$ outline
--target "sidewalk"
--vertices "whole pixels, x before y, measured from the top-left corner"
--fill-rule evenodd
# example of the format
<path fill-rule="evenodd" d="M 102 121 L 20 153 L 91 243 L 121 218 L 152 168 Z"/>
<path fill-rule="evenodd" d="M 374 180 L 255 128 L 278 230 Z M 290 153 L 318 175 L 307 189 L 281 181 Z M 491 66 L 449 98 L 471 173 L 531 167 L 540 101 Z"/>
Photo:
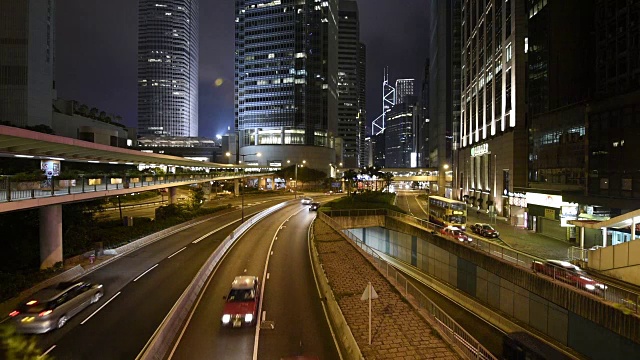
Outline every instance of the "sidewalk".
<path fill-rule="evenodd" d="M 460 357 L 452 348 L 417 312 L 379 272 L 350 244 L 323 221 L 315 221 L 314 228 L 315 242 L 322 264 L 339 305 L 364 357 L 368 359 L 459 359 Z M 379 297 L 372 302 L 372 344 L 368 345 L 368 303 L 360 300 L 369 280 Z"/>

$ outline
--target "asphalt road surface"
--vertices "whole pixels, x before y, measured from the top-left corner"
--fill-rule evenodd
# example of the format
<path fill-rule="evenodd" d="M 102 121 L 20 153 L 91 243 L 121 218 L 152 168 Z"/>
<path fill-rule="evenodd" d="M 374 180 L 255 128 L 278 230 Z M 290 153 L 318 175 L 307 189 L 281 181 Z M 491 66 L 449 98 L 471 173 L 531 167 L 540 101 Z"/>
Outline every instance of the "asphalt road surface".
<path fill-rule="evenodd" d="M 319 298 L 310 265 L 307 236 L 309 225 L 316 213 L 308 212 L 308 206 L 296 204 L 279 211 L 252 227 L 235 245 L 214 272 L 196 305 L 182 334 L 172 350 L 171 359 L 279 359 L 283 357 L 301 355 L 312 355 L 322 359 L 340 359 Z M 236 329 L 220 326 L 224 303 L 223 297 L 227 294 L 234 277 L 240 275 L 252 275 L 259 276 L 264 287 L 260 311 L 263 329 L 253 326 Z"/>
<path fill-rule="evenodd" d="M 71 319 L 64 328 L 37 337 L 39 346 L 48 351 L 56 360 L 69 359 L 134 359 L 142 349 L 166 315 L 208 257 L 226 236 L 239 225 L 240 210 L 235 210 L 213 217 L 209 220 L 163 239 L 120 258 L 87 275 L 83 280 L 104 284 L 105 296 L 96 304 L 89 307 Z M 275 204 L 279 201 L 269 201 L 245 210 L 245 216 L 254 214 Z"/>

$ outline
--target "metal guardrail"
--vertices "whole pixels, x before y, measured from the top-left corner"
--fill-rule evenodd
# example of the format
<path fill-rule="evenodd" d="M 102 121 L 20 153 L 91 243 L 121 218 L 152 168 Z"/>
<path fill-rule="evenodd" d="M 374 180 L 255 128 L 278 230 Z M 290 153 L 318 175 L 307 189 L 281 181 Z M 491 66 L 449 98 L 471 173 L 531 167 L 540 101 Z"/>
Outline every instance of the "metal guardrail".
<path fill-rule="evenodd" d="M 390 281 L 394 281 L 400 288 L 404 288 L 404 293 L 400 293 L 406 298 L 412 297 L 416 302 L 420 309 L 425 311 L 428 317 L 438 326 L 440 333 L 459 348 L 468 359 L 498 359 L 492 354 L 452 318 L 441 309 L 416 287 L 398 270 L 378 255 L 375 250 L 364 243 L 359 238 L 349 231 L 343 232 L 339 224 L 327 214 L 321 212 L 317 215 L 335 230 L 344 234 L 366 253 L 372 256 L 375 265 L 381 273 Z M 363 213 L 369 212 L 375 214 L 376 210 L 362 210 Z"/>
<path fill-rule="evenodd" d="M 75 179 L 61 180 L 54 178 L 50 180 L 18 182 L 11 180 L 11 175 L 0 176 L 0 203 L 39 198 L 103 191 L 107 191 L 123 189 L 134 189 L 157 185 L 204 181 L 227 177 L 235 177 L 239 176 L 237 172 L 212 172 L 205 174 L 181 174 L 121 176 L 123 175 L 80 176 Z"/>
<path fill-rule="evenodd" d="M 540 275 L 569 285 L 598 297 L 603 300 L 622 307 L 627 311 L 640 315 L 640 294 L 631 291 L 610 283 L 596 279 L 598 284 L 604 285 L 604 287 L 591 288 L 591 283 L 585 281 L 584 277 L 592 278 L 584 273 L 568 270 L 563 267 L 546 264 L 544 259 L 494 243 L 479 237 L 474 237 L 472 242 L 466 246 L 471 246 L 479 250 L 506 261 L 515 266 L 527 268 Z M 375 210 L 346 210 L 328 211 L 326 216 L 362 216 L 379 215 L 379 212 L 386 212 L 387 216 L 395 217 L 416 225 L 456 243 L 460 243 L 459 241 L 441 234 L 442 226 L 419 218 L 392 210 L 382 209 Z M 535 263 L 545 263 L 549 270 L 539 271 Z"/>
<path fill-rule="evenodd" d="M 219 262 L 228 250 L 241 236 L 246 231 L 255 224 L 272 213 L 290 204 L 299 202 L 296 200 L 291 200 L 271 207 L 246 221 L 224 239 L 222 243 L 218 246 L 198 272 L 192 281 L 179 298 L 143 350 L 136 359 L 163 359 L 183 325 L 197 298 L 211 274 Z"/>

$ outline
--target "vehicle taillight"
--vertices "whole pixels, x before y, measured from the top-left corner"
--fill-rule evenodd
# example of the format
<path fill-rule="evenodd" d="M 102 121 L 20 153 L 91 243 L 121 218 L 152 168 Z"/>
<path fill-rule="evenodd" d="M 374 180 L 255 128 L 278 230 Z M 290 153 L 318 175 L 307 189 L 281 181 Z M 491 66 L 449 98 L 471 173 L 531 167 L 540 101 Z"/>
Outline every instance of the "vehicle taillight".
<path fill-rule="evenodd" d="M 48 310 L 41 312 L 37 315 L 41 317 L 46 316 L 52 313 L 52 310 Z"/>
<path fill-rule="evenodd" d="M 10 317 L 14 317 L 18 315 L 20 312 L 16 310 L 15 310 L 10 313 L 9 314 Z"/>

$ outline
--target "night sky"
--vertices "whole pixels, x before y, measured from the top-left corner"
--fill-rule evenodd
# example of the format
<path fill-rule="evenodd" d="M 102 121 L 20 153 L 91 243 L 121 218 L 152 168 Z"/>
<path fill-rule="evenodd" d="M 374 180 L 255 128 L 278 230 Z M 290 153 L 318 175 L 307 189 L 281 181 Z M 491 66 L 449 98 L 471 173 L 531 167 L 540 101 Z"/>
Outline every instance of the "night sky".
<path fill-rule="evenodd" d="M 110 113 L 121 115 L 126 126 L 137 126 L 137 91 L 136 87 L 137 65 L 137 0 L 58 0 L 56 4 L 56 83 L 58 97 L 77 100 Z M 398 78 L 415 78 L 419 84 L 428 50 L 427 0 L 358 0 L 361 28 L 361 41 L 367 45 L 367 109 L 369 122 L 380 114 L 382 92 L 381 85 L 384 67 L 389 66 L 391 82 Z M 199 136 L 211 137 L 225 132 L 228 126 L 233 127 L 234 27 L 234 0 L 200 0 L 199 126 Z M 215 79 L 223 79 L 222 85 L 215 86 Z"/>

